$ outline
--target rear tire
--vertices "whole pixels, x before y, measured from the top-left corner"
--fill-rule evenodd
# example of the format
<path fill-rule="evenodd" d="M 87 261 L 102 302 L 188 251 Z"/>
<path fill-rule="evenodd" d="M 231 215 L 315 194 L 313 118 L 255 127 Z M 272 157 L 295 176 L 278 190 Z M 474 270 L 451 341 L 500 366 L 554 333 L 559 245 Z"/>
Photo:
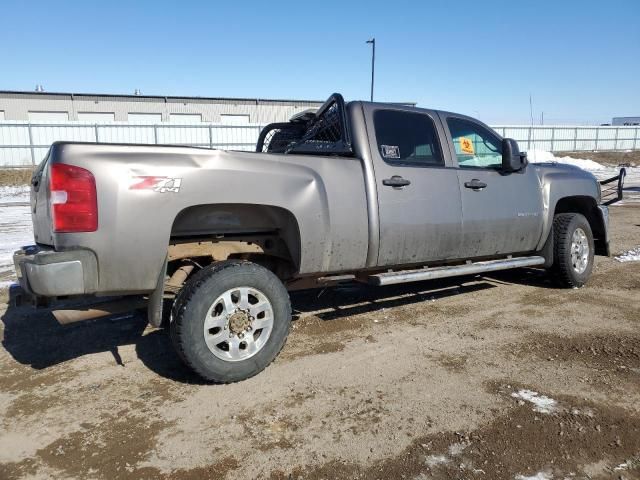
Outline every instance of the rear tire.
<path fill-rule="evenodd" d="M 183 287 L 174 303 L 170 334 L 175 349 L 184 362 L 199 375 L 206 380 L 219 383 L 229 383 L 244 380 L 262 371 L 273 361 L 283 347 L 289 332 L 291 317 L 291 310 L 288 292 L 280 280 L 271 271 L 250 262 L 232 260 L 216 263 L 197 272 Z"/>
<path fill-rule="evenodd" d="M 592 272 L 594 261 L 594 244 L 593 235 L 589 223 L 583 215 L 576 213 L 564 213 L 555 215 L 553 224 L 554 244 L 553 264 L 550 270 L 555 279 L 561 286 L 571 288 L 579 288 L 586 284 Z"/>

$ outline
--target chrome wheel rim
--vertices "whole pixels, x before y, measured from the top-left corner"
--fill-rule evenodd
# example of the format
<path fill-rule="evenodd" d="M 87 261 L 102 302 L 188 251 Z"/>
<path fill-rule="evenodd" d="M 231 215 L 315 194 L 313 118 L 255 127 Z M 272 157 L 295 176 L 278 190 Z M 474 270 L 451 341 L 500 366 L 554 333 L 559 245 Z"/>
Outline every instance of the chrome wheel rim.
<path fill-rule="evenodd" d="M 589 244 L 587 236 L 583 229 L 577 227 L 572 236 L 571 251 L 571 259 L 573 268 L 576 273 L 581 274 L 586 270 L 589 262 Z"/>
<path fill-rule="evenodd" d="M 214 301 L 207 312 L 204 323 L 204 337 L 206 345 L 215 356 L 226 361 L 241 361 L 251 357 L 259 352 L 266 344 L 272 331 L 274 318 L 273 307 L 264 293 L 254 287 L 238 287 L 227 290 Z"/>

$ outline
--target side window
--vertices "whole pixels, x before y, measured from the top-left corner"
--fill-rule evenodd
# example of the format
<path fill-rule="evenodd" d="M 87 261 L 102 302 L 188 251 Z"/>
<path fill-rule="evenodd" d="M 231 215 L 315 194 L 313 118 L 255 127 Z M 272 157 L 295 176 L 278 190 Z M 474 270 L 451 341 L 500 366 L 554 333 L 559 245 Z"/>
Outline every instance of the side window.
<path fill-rule="evenodd" d="M 502 164 L 502 151 L 501 143 L 497 136 L 489 130 L 475 123 L 457 118 L 451 117 L 447 119 L 447 124 L 451 134 L 458 162 L 459 167 L 464 168 L 472 167 L 499 168 Z"/>
<path fill-rule="evenodd" d="M 374 122 L 378 151 L 384 161 L 390 164 L 421 166 L 444 166 L 444 161 L 440 149 L 433 120 L 425 114 L 392 110 L 377 110 L 374 114 Z"/>

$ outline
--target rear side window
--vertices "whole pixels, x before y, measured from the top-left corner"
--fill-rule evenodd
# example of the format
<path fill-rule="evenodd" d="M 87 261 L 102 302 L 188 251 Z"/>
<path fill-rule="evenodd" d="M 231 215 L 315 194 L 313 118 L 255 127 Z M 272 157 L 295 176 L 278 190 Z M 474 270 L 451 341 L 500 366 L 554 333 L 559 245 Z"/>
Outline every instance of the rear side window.
<path fill-rule="evenodd" d="M 430 117 L 424 114 L 391 110 L 377 110 L 374 114 L 374 121 L 378 152 L 386 163 L 417 166 L 444 166 L 444 161 L 438 142 L 434 122 Z"/>

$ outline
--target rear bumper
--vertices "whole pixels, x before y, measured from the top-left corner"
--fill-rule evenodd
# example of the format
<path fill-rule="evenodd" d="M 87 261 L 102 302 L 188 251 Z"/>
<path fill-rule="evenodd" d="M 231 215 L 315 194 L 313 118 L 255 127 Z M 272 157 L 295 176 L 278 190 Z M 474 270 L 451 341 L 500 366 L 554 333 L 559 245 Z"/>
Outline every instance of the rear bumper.
<path fill-rule="evenodd" d="M 13 258 L 17 276 L 21 287 L 28 293 L 36 296 L 51 297 L 89 294 L 97 291 L 97 261 L 94 253 L 88 250 L 80 249 L 61 252 L 38 246 L 29 246 L 15 252 Z"/>

